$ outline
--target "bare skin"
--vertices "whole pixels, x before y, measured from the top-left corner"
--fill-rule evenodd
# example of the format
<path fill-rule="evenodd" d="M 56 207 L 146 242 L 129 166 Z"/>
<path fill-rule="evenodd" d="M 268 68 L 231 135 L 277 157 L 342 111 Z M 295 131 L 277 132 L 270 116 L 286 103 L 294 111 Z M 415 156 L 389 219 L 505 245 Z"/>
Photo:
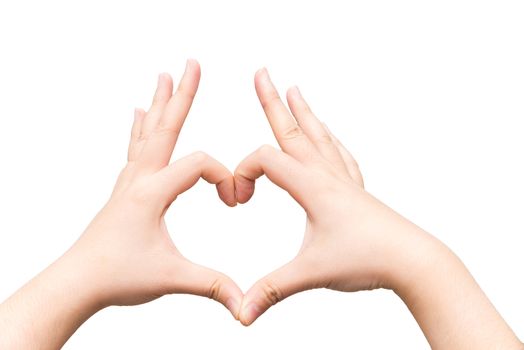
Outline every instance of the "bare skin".
<path fill-rule="evenodd" d="M 263 146 L 242 161 L 232 175 L 222 164 L 203 153 L 196 153 L 168 164 L 178 136 L 198 88 L 201 67 L 191 59 L 175 93 L 171 77 L 166 74 L 160 75 L 157 90 L 148 113 L 137 108 L 128 153 L 128 162 L 118 179 L 110 199 L 74 245 L 60 258 L 0 305 L 0 349 L 59 349 L 84 321 L 100 310 L 111 305 L 134 305 L 149 302 L 165 294 L 186 293 L 210 297 L 225 305 L 233 315 L 245 325 L 250 325 L 274 304 L 296 293 L 313 288 L 328 288 L 347 292 L 380 288 L 390 288 L 405 302 L 419 324 L 433 349 L 524 349 L 522 344 L 489 301 L 461 261 L 441 242 L 392 210 L 364 190 L 363 178 L 353 157 L 327 128 L 315 116 L 296 88 L 289 89 L 287 96 L 289 110 L 282 102 L 265 69 L 258 71 L 255 77 L 255 88 L 281 149 Z M 306 228 L 302 247 L 292 261 L 258 281 L 245 295 L 230 278 L 221 273 L 193 263 L 182 256 L 169 236 L 164 220 L 165 213 L 177 196 L 192 187 L 200 177 L 216 185 L 220 199 L 230 206 L 247 202 L 254 193 L 256 179 L 263 174 L 290 194 L 306 211 Z"/>
<path fill-rule="evenodd" d="M 200 67 L 196 61 L 190 60 L 177 90 L 173 95 L 173 81 L 167 73 L 160 75 L 157 89 L 151 107 L 147 113 L 140 109 L 136 110 L 127 163 L 119 177 L 109 201 L 94 219 L 79 239 L 62 257 L 24 286 L 0 306 L 0 349 L 59 349 L 80 325 L 96 312 L 110 305 L 134 305 L 148 302 L 166 294 L 187 293 L 213 298 L 228 307 L 233 315 L 237 315 L 243 293 L 231 279 L 223 274 L 193 263 L 182 256 L 169 236 L 164 220 L 164 214 L 176 197 L 193 186 L 200 177 L 216 185 L 220 198 L 229 206 L 236 205 L 233 175 L 220 163 L 203 153 L 196 153 L 168 164 L 179 133 L 197 90 L 200 76 Z"/>
<path fill-rule="evenodd" d="M 441 242 L 392 210 L 364 190 L 362 175 L 353 157 L 330 131 L 313 113 L 295 86 L 287 92 L 288 109 L 281 100 L 266 71 L 262 69 L 255 74 L 256 91 L 281 150 L 268 146 L 263 146 L 243 160 L 235 170 L 235 184 L 238 203 L 246 203 L 253 194 L 255 180 L 264 174 L 273 182 L 285 190 L 304 208 L 306 215 L 306 228 L 302 246 L 293 260 L 255 283 L 245 294 L 239 319 L 245 325 L 249 325 L 272 305 L 296 293 L 313 288 L 327 288 L 348 292 L 381 288 L 391 289 L 402 298 L 416 319 L 433 349 L 523 349 L 524 347 L 484 294 L 462 262 Z"/>

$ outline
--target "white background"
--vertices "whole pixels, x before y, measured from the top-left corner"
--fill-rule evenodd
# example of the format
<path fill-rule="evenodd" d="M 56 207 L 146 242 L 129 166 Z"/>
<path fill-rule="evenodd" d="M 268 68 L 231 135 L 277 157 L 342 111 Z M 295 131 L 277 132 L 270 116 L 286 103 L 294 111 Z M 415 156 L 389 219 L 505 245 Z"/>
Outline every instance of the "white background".
<path fill-rule="evenodd" d="M 524 203 L 524 143 L 522 122 L 524 115 L 524 3 L 520 1 L 438 1 L 265 2 L 198 1 L 86 2 L 64 1 L 1 1 L 0 9 L 0 299 L 4 299 L 63 253 L 77 238 L 108 197 L 119 170 L 123 167 L 134 106 L 148 108 L 159 72 L 168 71 L 178 78 L 188 57 L 198 58 L 202 66 L 201 87 L 174 154 L 176 158 L 195 150 L 204 150 L 233 169 L 239 161 L 262 143 L 275 143 L 253 90 L 253 73 L 266 65 L 281 92 L 296 83 L 320 118 L 330 126 L 360 163 L 368 191 L 445 242 L 462 258 L 492 301 L 520 337 L 524 338 Z M 72 337 L 65 349 L 227 349 L 308 348 L 421 349 L 429 347 L 407 308 L 391 291 L 379 291 L 348 294 L 318 289 L 297 295 L 272 308 L 253 325 L 244 329 L 220 304 L 195 296 L 167 296 L 146 305 L 106 309 L 93 317 Z M 265 179 L 260 180 L 252 202 L 230 210 L 218 200 L 214 188 L 203 182 L 179 198 L 167 216 L 175 243 L 188 258 L 229 274 L 244 290 L 265 274 L 293 257 L 301 243 L 305 214 L 288 195 Z"/>

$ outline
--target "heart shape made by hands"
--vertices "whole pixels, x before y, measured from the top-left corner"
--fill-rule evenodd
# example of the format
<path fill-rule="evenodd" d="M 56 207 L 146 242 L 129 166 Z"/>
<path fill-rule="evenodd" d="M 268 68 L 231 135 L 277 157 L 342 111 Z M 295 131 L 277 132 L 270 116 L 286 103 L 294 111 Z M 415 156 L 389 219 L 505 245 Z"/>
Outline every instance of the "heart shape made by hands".
<path fill-rule="evenodd" d="M 234 186 L 224 184 L 228 182 L 223 179 L 220 183 L 209 178 L 210 174 L 201 173 L 210 183 L 216 183 L 219 195 L 226 204 L 237 203 L 246 203 L 254 193 L 256 179 L 264 174 L 274 183 L 288 192 L 305 210 L 307 214 L 306 232 L 302 246 L 297 256 L 289 263 L 256 282 L 242 298 L 241 304 L 233 295 L 238 295 L 229 278 L 220 279 L 212 284 L 207 295 L 224 303 L 233 314 L 245 325 L 249 325 L 267 309 L 290 295 L 307 289 L 323 287 L 346 290 L 368 288 L 375 282 L 364 279 L 349 283 L 337 283 L 338 276 L 333 274 L 335 265 L 328 263 L 335 253 L 340 254 L 340 244 L 343 228 L 340 224 L 345 220 L 334 221 L 334 213 L 341 215 L 341 219 L 347 219 L 347 193 L 354 191 L 362 195 L 363 181 L 357 164 L 351 155 L 325 125 L 316 118 L 296 87 L 288 90 L 287 99 L 290 110 L 284 105 L 270 79 L 266 69 L 261 69 L 255 76 L 255 89 L 282 151 L 265 145 L 244 159 L 237 167 L 234 173 Z M 234 202 L 231 198 L 234 192 Z"/>
<path fill-rule="evenodd" d="M 182 126 L 191 106 L 199 84 L 200 68 L 196 61 L 189 60 L 177 89 L 173 95 L 173 82 L 169 74 L 161 74 L 149 112 L 136 108 L 128 154 L 128 163 L 120 175 L 110 200 L 93 221 L 72 250 L 90 253 L 98 276 L 97 283 L 105 290 L 103 304 L 134 304 L 146 302 L 166 294 L 185 293 L 211 297 L 224 305 L 245 325 L 249 325 L 272 305 L 295 293 L 308 289 L 325 287 L 347 291 L 376 288 L 381 285 L 381 271 L 385 268 L 374 259 L 381 255 L 385 240 L 375 232 L 348 228 L 368 228 L 368 222 L 361 222 L 365 208 L 381 206 L 377 201 L 363 190 L 363 180 L 355 160 L 328 128 L 316 118 L 296 87 L 289 89 L 287 96 L 288 108 L 281 100 L 265 68 L 255 74 L 255 89 L 281 150 L 264 145 L 241 161 L 233 174 L 219 162 L 201 151 L 169 163 Z M 169 235 L 164 217 L 167 210 L 178 195 L 189 189 L 201 178 L 216 185 L 219 197 L 229 206 L 246 203 L 254 193 L 256 179 L 264 174 L 275 184 L 289 193 L 305 211 L 307 220 L 303 243 L 296 257 L 288 263 L 259 280 L 244 294 L 231 278 L 219 272 L 193 263 L 181 254 Z"/>

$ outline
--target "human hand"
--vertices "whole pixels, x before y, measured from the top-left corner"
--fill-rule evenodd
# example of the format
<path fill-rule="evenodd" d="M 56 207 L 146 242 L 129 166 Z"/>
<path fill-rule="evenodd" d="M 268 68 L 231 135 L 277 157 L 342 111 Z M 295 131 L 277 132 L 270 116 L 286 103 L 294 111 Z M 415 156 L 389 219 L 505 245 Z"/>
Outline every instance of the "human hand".
<path fill-rule="evenodd" d="M 177 196 L 189 189 L 202 177 L 208 182 L 216 185 L 219 197 L 229 206 L 235 206 L 234 181 L 231 173 L 220 163 L 206 154 L 198 152 L 168 164 L 178 136 L 197 90 L 200 77 L 200 67 L 196 61 L 188 60 L 186 70 L 176 91 L 173 95 L 173 83 L 169 74 L 161 74 L 151 108 L 147 113 L 139 109 L 135 110 L 135 117 L 128 154 L 128 162 L 119 177 L 109 201 L 67 254 L 80 264 L 89 266 L 87 277 L 92 285 L 97 285 L 97 297 L 103 305 L 130 305 L 144 303 L 166 294 L 177 293 L 187 293 L 209 297 L 223 303 L 236 317 L 243 294 L 234 282 L 223 274 L 190 262 L 177 249 L 170 237 L 164 219 L 165 213 Z"/>
<path fill-rule="evenodd" d="M 290 89 L 287 93 L 287 99 L 291 114 L 282 102 L 265 69 L 256 72 L 255 81 L 256 92 L 282 151 L 266 145 L 250 155 L 239 164 L 235 172 L 235 184 L 238 203 L 246 203 L 253 194 L 255 179 L 264 174 L 273 182 L 287 191 L 304 209 L 307 215 L 304 240 L 298 254 L 292 261 L 258 281 L 245 295 L 240 316 L 241 322 L 246 325 L 250 324 L 271 306 L 292 294 L 312 288 L 328 288 L 341 291 L 367 290 L 384 287 L 395 288 L 406 262 L 422 256 L 426 249 L 433 249 L 433 239 L 418 228 L 377 200 L 363 189 L 363 180 L 357 164 L 352 156 L 327 128 L 314 115 L 296 87 Z M 416 258 L 412 253 L 417 250 Z"/>
<path fill-rule="evenodd" d="M 433 349 L 522 349 L 523 345 L 495 309 L 459 258 L 441 242 L 392 210 L 364 190 L 362 177 L 357 164 L 351 155 L 324 125 L 315 117 L 296 87 L 286 93 L 290 114 L 270 80 L 267 72 L 264 68 L 255 74 L 255 86 L 258 96 L 282 151 L 269 146 L 263 146 L 243 160 L 235 171 L 236 198 L 239 203 L 246 203 L 254 193 L 255 180 L 264 174 L 274 183 L 287 191 L 305 210 L 307 219 L 303 243 L 296 257 L 288 263 L 256 282 L 244 296 L 238 320 L 248 326 L 271 306 L 293 294 L 313 288 L 327 288 L 347 292 L 380 288 L 391 288 L 405 303 L 417 321 Z"/>
<path fill-rule="evenodd" d="M 112 305 L 132 305 L 144 303 L 169 293 L 186 293 L 210 297 L 224 304 L 237 318 L 243 294 L 235 283 L 223 274 L 191 262 L 179 252 L 170 237 L 164 219 L 165 213 L 176 198 L 195 184 L 200 177 L 216 185 L 219 197 L 229 206 L 236 206 L 233 175 L 221 164 L 200 151 L 169 164 L 173 149 L 198 87 L 200 76 L 200 67 L 196 61 L 190 59 L 176 91 L 173 95 L 173 83 L 169 74 L 161 74 L 151 107 L 147 113 L 140 109 L 136 110 L 128 154 L 128 163 L 120 174 L 110 199 L 71 248 L 66 253 L 0 305 L 0 349 L 59 349 L 82 323 L 103 308 Z"/>

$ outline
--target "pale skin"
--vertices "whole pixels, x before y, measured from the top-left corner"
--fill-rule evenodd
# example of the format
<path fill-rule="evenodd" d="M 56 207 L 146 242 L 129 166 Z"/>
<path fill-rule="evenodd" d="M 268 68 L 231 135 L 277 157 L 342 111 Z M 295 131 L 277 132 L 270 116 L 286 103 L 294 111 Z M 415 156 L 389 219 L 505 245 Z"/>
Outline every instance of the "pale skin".
<path fill-rule="evenodd" d="M 296 87 L 287 91 L 287 106 L 282 102 L 265 68 L 255 74 L 255 88 L 281 150 L 264 145 L 243 160 L 232 175 L 224 166 L 203 153 L 194 154 L 169 164 L 170 157 L 198 86 L 200 69 L 196 61 L 190 60 L 176 92 L 172 95 L 172 80 L 167 74 L 161 75 L 152 105 L 148 112 L 136 110 L 127 164 L 120 176 L 109 201 L 70 250 L 0 306 L 0 348 L 19 349 L 56 349 L 61 347 L 80 325 L 96 312 L 109 305 L 133 305 L 147 302 L 166 294 L 188 293 L 210 297 L 224 304 L 242 324 L 249 325 L 274 304 L 296 293 L 315 288 L 327 288 L 347 292 L 380 288 L 391 289 L 403 300 L 417 321 L 433 349 L 524 349 L 523 345 L 495 309 L 460 260 L 441 242 L 392 210 L 364 190 L 362 175 L 354 158 L 312 112 Z M 170 204 L 201 177 L 217 186 L 219 196 L 229 206 L 247 202 L 253 194 L 256 179 L 264 174 L 273 182 L 288 192 L 306 211 L 306 228 L 302 247 L 292 261 L 261 279 L 244 294 L 232 280 L 223 274 L 189 261 L 182 256 L 169 236 L 163 217 Z"/>
<path fill-rule="evenodd" d="M 285 190 L 304 208 L 306 215 L 306 228 L 302 246 L 293 260 L 255 283 L 245 294 L 239 318 L 244 325 L 249 325 L 272 305 L 296 293 L 315 288 L 326 288 L 347 292 L 385 288 L 393 290 L 405 303 L 417 321 L 433 349 L 523 349 L 524 347 L 490 302 L 461 261 L 441 242 L 392 210 L 364 190 L 362 175 L 355 160 L 342 144 L 314 114 L 295 86 L 287 91 L 288 108 L 281 100 L 266 71 L 262 69 L 255 74 L 256 91 L 281 150 L 266 145 L 261 147 L 242 161 L 235 170 L 235 184 L 238 203 L 245 203 L 253 195 L 255 180 L 264 174 L 273 182 Z"/>
<path fill-rule="evenodd" d="M 193 263 L 182 256 L 171 239 L 164 221 L 164 214 L 176 197 L 194 185 L 200 177 L 217 186 L 219 197 L 229 206 L 236 205 L 232 173 L 216 160 L 201 152 L 195 153 L 169 164 L 178 135 L 192 103 L 200 78 L 200 67 L 196 61 L 190 59 L 175 94 L 171 77 L 161 73 L 151 107 L 147 112 L 137 108 L 128 153 L 128 162 L 118 179 L 110 199 L 74 245 L 59 259 L 22 288 L 0 306 L 0 349 L 59 349 L 82 323 L 99 310 L 111 305 L 134 305 L 148 302 L 166 294 L 187 293 L 213 298 L 228 307 L 233 315 L 237 315 L 243 293 L 231 279 L 223 274 Z"/>

